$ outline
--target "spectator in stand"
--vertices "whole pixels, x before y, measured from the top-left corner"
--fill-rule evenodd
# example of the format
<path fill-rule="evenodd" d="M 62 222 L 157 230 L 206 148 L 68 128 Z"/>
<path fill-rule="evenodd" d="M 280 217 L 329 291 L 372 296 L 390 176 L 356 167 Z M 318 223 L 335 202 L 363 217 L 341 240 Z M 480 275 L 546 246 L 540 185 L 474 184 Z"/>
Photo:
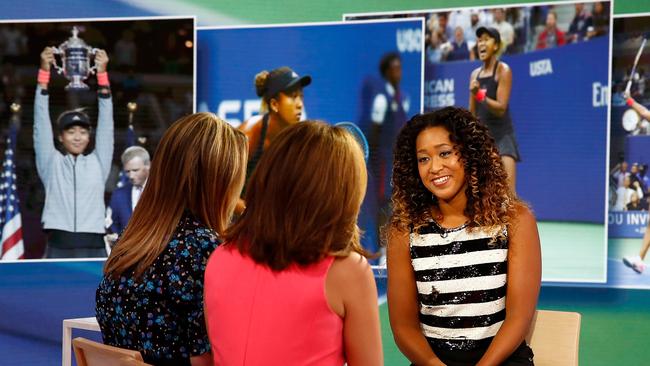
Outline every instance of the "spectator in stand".
<path fill-rule="evenodd" d="M 628 164 L 626 161 L 622 161 L 619 163 L 612 169 L 611 176 L 614 180 L 617 188 L 623 186 L 624 179 L 629 176 L 628 168 Z"/>
<path fill-rule="evenodd" d="M 632 194 L 636 193 L 639 198 L 643 198 L 643 192 L 640 183 L 636 181 L 632 184 L 631 179 L 628 175 L 623 181 L 623 185 L 617 188 L 616 193 L 616 200 L 614 205 L 612 208 L 613 211 L 624 211 L 628 203 L 630 203 L 632 199 Z"/>
<path fill-rule="evenodd" d="M 648 211 L 650 208 L 650 191 L 646 191 L 645 198 L 646 199 L 641 200 L 641 210 L 646 211 Z"/>
<path fill-rule="evenodd" d="M 547 16 L 546 21 L 546 26 L 543 32 L 539 35 L 537 43 L 536 49 L 542 49 L 551 48 L 564 45 L 566 42 L 564 33 L 557 27 L 557 15 L 554 11 L 550 11 Z"/>
<path fill-rule="evenodd" d="M 638 195 L 635 191 L 631 195 L 630 201 L 626 206 L 625 210 L 628 211 L 638 211 L 642 210 L 642 205 Z"/>
<path fill-rule="evenodd" d="M 484 24 L 480 20 L 480 11 L 476 10 L 472 10 L 470 18 L 471 26 L 470 30 L 471 36 L 466 35 L 466 39 L 468 43 L 468 47 L 470 48 L 470 59 L 474 60 L 478 58 L 477 42 L 476 31 Z"/>
<path fill-rule="evenodd" d="M 588 29 L 593 26 L 593 20 L 591 15 L 585 7 L 583 3 L 575 3 L 575 13 L 574 17 L 571 22 L 567 34 L 567 43 L 573 43 L 585 40 L 588 34 Z"/>
<path fill-rule="evenodd" d="M 470 14 L 470 29 L 465 33 L 465 37 L 470 47 L 473 47 L 476 43 L 477 39 L 476 32 L 482 24 L 480 21 L 480 13 L 476 10 L 472 10 Z"/>
<path fill-rule="evenodd" d="M 429 31 L 426 37 L 426 60 L 430 63 L 437 63 L 442 61 L 443 53 L 440 47 L 444 42 L 441 38 L 442 36 L 444 40 L 444 34 L 441 34 L 438 30 L 436 22 L 434 21 L 435 15 L 430 18 L 427 24 L 427 27 Z"/>
<path fill-rule="evenodd" d="M 464 33 L 462 28 L 459 25 L 455 30 L 455 35 L 454 40 L 451 44 L 451 51 L 447 55 L 447 61 L 467 60 L 470 59 L 470 55 L 469 48 L 467 43 L 464 39 Z"/>
<path fill-rule="evenodd" d="M 591 38 L 610 34 L 609 33 L 610 15 L 609 7 L 609 3 L 597 2 L 593 3 L 592 19 L 593 29 L 588 31 L 588 38 Z"/>
<path fill-rule="evenodd" d="M 451 39 L 453 39 L 454 31 L 449 24 L 449 12 L 442 12 L 437 15 L 437 19 L 438 23 L 437 28 L 441 42 L 444 43 Z"/>
<path fill-rule="evenodd" d="M 450 28 L 454 30 L 454 34 L 455 36 L 455 31 L 457 27 L 461 27 L 464 33 L 464 38 L 468 40 L 468 34 L 471 30 L 470 28 L 471 24 L 470 19 L 470 10 L 465 8 L 449 12 L 449 16 L 448 24 Z"/>
<path fill-rule="evenodd" d="M 650 179 L 647 175 L 648 168 L 648 164 L 640 164 L 639 167 L 639 172 L 638 174 L 639 180 L 644 191 L 645 192 L 647 191 L 650 185 Z"/>
<path fill-rule="evenodd" d="M 513 26 L 506 20 L 506 16 L 505 9 L 501 8 L 494 9 L 494 20 L 493 27 L 498 30 L 503 44 L 501 49 L 507 49 L 512 43 L 513 45 L 515 35 Z"/>
<path fill-rule="evenodd" d="M 641 185 L 643 190 L 645 191 L 645 188 L 643 187 L 642 180 L 640 174 L 640 167 L 638 162 L 634 162 L 631 167 L 630 169 L 630 173 L 631 185 L 633 186 L 635 182 L 639 182 Z"/>

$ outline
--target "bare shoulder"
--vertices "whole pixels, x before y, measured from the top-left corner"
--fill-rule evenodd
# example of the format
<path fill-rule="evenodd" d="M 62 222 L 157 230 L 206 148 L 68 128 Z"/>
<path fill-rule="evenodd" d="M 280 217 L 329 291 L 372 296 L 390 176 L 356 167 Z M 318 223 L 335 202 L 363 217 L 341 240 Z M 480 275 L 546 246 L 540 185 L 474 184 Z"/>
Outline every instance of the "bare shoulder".
<path fill-rule="evenodd" d="M 471 78 L 472 80 L 476 78 L 481 69 L 481 67 L 478 67 L 473 70 L 471 74 Z"/>
<path fill-rule="evenodd" d="M 388 247 L 395 246 L 399 246 L 401 247 L 409 245 L 409 232 L 392 227 L 388 231 Z"/>
<path fill-rule="evenodd" d="M 539 237 L 536 219 L 530 208 L 523 204 L 519 204 L 516 208 L 516 216 L 510 228 L 511 243 L 515 246 L 519 246 L 519 244 L 527 243 L 527 247 L 532 243 L 536 243 L 539 247 Z"/>
<path fill-rule="evenodd" d="M 365 257 L 356 252 L 351 252 L 348 256 L 336 258 L 330 269 L 330 275 L 337 278 L 340 276 L 348 280 L 356 278 L 362 278 L 372 273 L 370 265 Z"/>
<path fill-rule="evenodd" d="M 242 124 L 237 128 L 247 134 L 259 129 L 261 127 L 261 123 L 257 123 L 259 119 L 255 117 L 250 118 L 242 123 Z"/>
<path fill-rule="evenodd" d="M 498 78 L 502 78 L 507 77 L 512 75 L 512 71 L 510 67 L 507 63 L 500 61 L 497 70 Z"/>
<path fill-rule="evenodd" d="M 536 219 L 531 209 L 527 205 L 523 204 L 518 204 L 516 208 L 516 215 L 515 224 L 536 224 Z"/>

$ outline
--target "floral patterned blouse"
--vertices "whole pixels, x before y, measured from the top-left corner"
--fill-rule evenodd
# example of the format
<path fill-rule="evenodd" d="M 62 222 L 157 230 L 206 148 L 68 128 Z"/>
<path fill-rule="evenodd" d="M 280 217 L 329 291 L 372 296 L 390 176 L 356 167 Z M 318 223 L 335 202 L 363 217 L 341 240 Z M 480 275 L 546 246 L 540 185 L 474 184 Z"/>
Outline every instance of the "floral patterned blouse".
<path fill-rule="evenodd" d="M 171 241 L 150 267 L 145 271 L 140 279 L 133 278 L 131 272 L 124 272 L 117 281 L 105 274 L 96 292 L 96 315 L 105 344 L 141 351 L 145 362 L 157 365 L 190 365 L 189 357 L 207 353 L 210 349 L 203 312 L 203 279 L 208 257 L 216 248 L 219 242 L 215 233 L 204 225 L 187 211 L 181 219 Z"/>

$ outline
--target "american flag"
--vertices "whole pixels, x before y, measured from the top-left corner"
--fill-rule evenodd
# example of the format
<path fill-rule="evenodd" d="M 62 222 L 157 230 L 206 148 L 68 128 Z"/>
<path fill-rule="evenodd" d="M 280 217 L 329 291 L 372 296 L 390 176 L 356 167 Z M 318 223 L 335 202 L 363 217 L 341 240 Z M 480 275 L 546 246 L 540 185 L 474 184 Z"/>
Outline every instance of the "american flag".
<path fill-rule="evenodd" d="M 0 260 L 12 260 L 23 259 L 24 255 L 24 249 L 22 229 L 22 223 L 17 192 L 14 158 L 14 152 L 16 144 L 17 130 L 17 124 L 11 123 L 5 151 L 5 155 L 2 167 L 2 172 L 0 176 L 0 227 L 2 231 L 0 246 Z"/>

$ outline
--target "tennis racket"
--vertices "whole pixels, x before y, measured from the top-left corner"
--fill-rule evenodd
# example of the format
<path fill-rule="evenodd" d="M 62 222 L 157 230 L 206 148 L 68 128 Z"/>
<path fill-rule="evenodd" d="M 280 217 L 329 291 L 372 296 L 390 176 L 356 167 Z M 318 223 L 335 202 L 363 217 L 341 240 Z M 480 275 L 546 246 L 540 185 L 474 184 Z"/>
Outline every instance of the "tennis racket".
<path fill-rule="evenodd" d="M 340 122 L 335 124 L 335 126 L 341 127 L 345 129 L 352 134 L 352 135 L 361 147 L 364 155 L 364 158 L 367 162 L 369 155 L 369 146 L 367 140 L 365 136 L 359 127 L 355 124 L 351 122 Z"/>
<path fill-rule="evenodd" d="M 626 86 L 624 95 L 629 95 L 630 93 L 632 83 L 636 70 L 639 61 L 644 48 L 648 39 L 644 38 L 639 49 L 636 55 L 632 70 L 630 74 L 630 78 Z"/>

